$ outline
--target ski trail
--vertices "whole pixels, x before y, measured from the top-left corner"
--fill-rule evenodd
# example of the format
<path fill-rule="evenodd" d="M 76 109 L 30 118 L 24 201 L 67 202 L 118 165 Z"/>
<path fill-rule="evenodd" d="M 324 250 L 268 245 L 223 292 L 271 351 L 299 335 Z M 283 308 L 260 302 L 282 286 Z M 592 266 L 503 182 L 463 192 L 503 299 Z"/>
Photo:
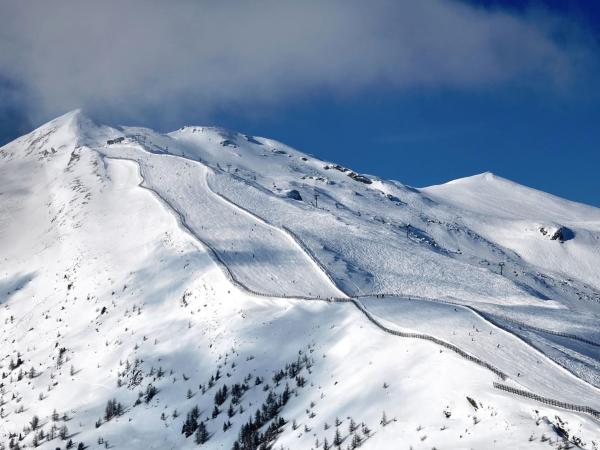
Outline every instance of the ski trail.
<path fill-rule="evenodd" d="M 316 256 L 300 238 L 287 227 L 284 226 L 280 227 L 259 216 L 248 209 L 238 204 L 223 194 L 211 187 L 207 177 L 206 182 L 207 188 L 217 197 L 221 199 L 228 204 L 240 210 L 259 221 L 287 236 L 291 242 L 299 248 L 313 263 L 316 269 L 319 270 L 337 292 L 336 297 L 345 297 L 349 298 L 351 297 L 339 287 L 329 272 Z"/>
<path fill-rule="evenodd" d="M 229 272 L 237 284 L 243 284 L 247 290 L 259 295 L 313 299 L 322 299 L 345 296 L 316 262 L 288 233 L 220 197 L 209 188 L 206 180 L 209 169 L 203 164 L 172 155 L 160 154 L 150 154 L 142 149 L 128 147 L 126 152 L 117 153 L 100 151 L 110 157 L 134 160 L 139 164 L 143 179 L 143 187 L 150 189 L 178 213 L 180 222 L 198 238 L 211 247 L 217 258 L 228 267 Z"/>
<path fill-rule="evenodd" d="M 145 173 L 142 164 L 134 158 L 115 156 L 110 156 L 98 151 L 105 165 L 105 159 L 128 161 L 136 164 L 140 178 L 138 186 L 150 192 L 165 207 L 173 213 L 179 225 L 205 248 L 215 262 L 223 271 L 226 276 L 235 286 L 252 295 L 276 299 L 280 298 L 315 301 L 315 300 L 328 301 L 332 303 L 352 303 L 375 326 L 384 332 L 389 334 L 407 338 L 423 339 L 450 349 L 461 357 L 489 370 L 503 380 L 508 378 L 506 373 L 487 362 L 474 356 L 455 345 L 430 335 L 421 333 L 405 333 L 388 327 L 377 317 L 372 314 L 358 299 L 344 295 L 340 297 L 334 296 L 327 298 L 307 296 L 287 295 L 273 295 L 253 289 L 235 275 L 223 258 L 219 255 L 219 251 L 197 233 L 188 223 L 184 213 L 177 208 L 147 182 Z M 241 207 L 213 192 L 204 178 L 206 186 L 216 199 L 236 207 L 257 220 L 262 219 Z M 331 278 L 314 256 L 307 253 L 307 257 L 317 266 L 329 283 Z M 304 247 L 291 236 L 282 232 L 287 238 L 291 240 L 305 253 Z M 267 225 L 278 230 L 274 225 L 262 220 Z M 464 307 L 475 314 L 480 315 L 470 308 Z M 495 326 L 497 326 L 484 317 L 481 318 Z M 514 334 L 501 329 L 506 333 L 514 337 Z M 177 158 L 174 154 L 167 156 Z M 591 407 L 585 407 L 594 411 Z"/>

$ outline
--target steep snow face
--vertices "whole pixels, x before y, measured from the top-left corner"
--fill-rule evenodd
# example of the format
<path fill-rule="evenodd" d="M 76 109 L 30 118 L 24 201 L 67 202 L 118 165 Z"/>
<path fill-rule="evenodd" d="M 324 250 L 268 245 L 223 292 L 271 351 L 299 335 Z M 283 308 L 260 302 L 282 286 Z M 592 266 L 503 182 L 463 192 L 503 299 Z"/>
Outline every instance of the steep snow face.
<path fill-rule="evenodd" d="M 79 112 L 73 111 L 0 149 L 0 364 L 1 379 L 0 448 L 10 442 L 47 449 L 65 446 L 60 435 L 91 447 L 152 448 L 196 448 L 199 421 L 207 428 L 207 448 L 233 448 L 243 426 L 256 418 L 260 407 L 261 434 L 280 417 L 285 421 L 271 434 L 276 448 L 298 449 L 321 448 L 339 432 L 345 446 L 360 442 L 363 449 L 397 448 L 399 442 L 419 448 L 559 447 L 565 435 L 589 449 L 600 442 L 600 427 L 590 415 L 564 411 L 492 388 L 495 381 L 562 401 L 600 409 L 599 391 L 552 361 L 558 362 L 591 383 L 597 378 L 598 346 L 518 325 L 513 320 L 597 341 L 597 316 L 592 299 L 576 299 L 576 291 L 592 296 L 575 277 L 568 285 L 552 284 L 556 273 L 544 274 L 510 250 L 472 230 L 448 208 L 399 183 L 361 175 L 314 158 L 271 140 L 195 126 L 165 136 L 140 127 L 116 129 L 95 124 Z M 398 337 L 379 328 L 352 304 L 318 300 L 352 294 L 376 294 L 385 290 L 411 293 L 412 298 L 366 298 L 362 304 L 387 329 L 425 333 L 455 345 L 509 375 L 506 380 L 438 344 L 424 340 Z M 519 278 L 496 274 L 480 260 L 497 261 L 501 255 L 519 265 Z M 483 315 L 460 306 L 428 301 L 415 295 L 471 305 Z M 188 421 L 197 405 L 196 426 Z M 121 137 L 123 141 L 108 146 L 106 141 Z M 112 398 L 123 408 L 110 407 Z"/>

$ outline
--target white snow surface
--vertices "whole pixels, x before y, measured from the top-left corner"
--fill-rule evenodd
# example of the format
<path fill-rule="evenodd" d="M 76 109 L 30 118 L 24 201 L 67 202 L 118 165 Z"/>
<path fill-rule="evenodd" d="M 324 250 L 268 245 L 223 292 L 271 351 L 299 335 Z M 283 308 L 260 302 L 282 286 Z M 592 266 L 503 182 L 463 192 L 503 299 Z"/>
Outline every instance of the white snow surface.
<path fill-rule="evenodd" d="M 416 189 L 319 160 L 276 141 L 208 127 L 186 127 L 168 134 L 132 127 L 113 128 L 96 124 L 79 111 L 73 111 L 0 148 L 0 393 L 0 449 L 18 441 L 20 447 L 63 448 L 67 444 L 52 428 L 68 427 L 67 438 L 92 448 L 197 448 L 194 438 L 181 433 L 186 414 L 196 405 L 210 436 L 204 448 L 232 449 L 243 424 L 252 418 L 270 393 L 281 395 L 287 382 L 294 394 L 277 412 L 284 420 L 272 448 L 317 449 L 339 429 L 345 448 L 360 436 L 361 448 L 560 448 L 567 439 L 584 449 L 600 447 L 600 421 L 591 415 L 553 407 L 493 388 L 494 381 L 553 399 L 600 410 L 600 210 L 536 191 L 488 173 L 428 188 Z M 429 341 L 396 336 L 375 325 L 351 302 L 333 302 L 359 296 L 361 305 L 386 329 L 426 334 L 450 343 L 508 375 L 506 381 L 449 349 Z M 213 418 L 216 389 L 247 383 L 237 403 L 230 393 Z M 123 414 L 105 420 L 106 401 L 114 398 L 124 405 Z M 294 361 L 303 361 L 298 376 L 272 377 Z M 158 391 L 147 403 L 143 397 L 148 384 Z M 35 431 L 30 428 L 33 415 L 41 420 Z M 562 228 L 564 240 L 550 238 Z M 359 427 L 350 433 L 351 418 Z M 123 142 L 106 144 L 119 136 Z"/>

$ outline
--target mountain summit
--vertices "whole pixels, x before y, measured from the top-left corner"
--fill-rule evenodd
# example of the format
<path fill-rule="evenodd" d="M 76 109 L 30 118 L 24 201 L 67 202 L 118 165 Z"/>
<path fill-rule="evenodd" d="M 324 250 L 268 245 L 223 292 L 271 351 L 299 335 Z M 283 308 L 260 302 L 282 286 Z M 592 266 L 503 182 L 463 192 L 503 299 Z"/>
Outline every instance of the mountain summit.
<path fill-rule="evenodd" d="M 166 135 L 146 128 L 101 126 L 76 109 L 0 148 L 0 280 L 2 403 L 0 443 L 49 449 L 74 444 L 129 448 L 324 448 L 398 448 L 398 443 L 420 447 L 479 448 L 559 445 L 566 437 L 586 449 L 599 444 L 600 331 L 600 210 L 554 197 L 487 173 L 419 190 L 316 158 L 274 140 L 211 127 L 187 126 Z"/>

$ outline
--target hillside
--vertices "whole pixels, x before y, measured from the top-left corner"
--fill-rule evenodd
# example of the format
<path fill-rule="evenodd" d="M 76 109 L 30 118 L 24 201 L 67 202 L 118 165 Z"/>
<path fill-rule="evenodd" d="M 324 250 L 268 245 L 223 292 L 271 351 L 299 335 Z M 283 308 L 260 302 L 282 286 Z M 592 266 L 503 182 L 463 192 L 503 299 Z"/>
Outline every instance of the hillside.
<path fill-rule="evenodd" d="M 75 110 L 0 148 L 0 364 L 2 393 L 0 417 L 0 448 L 56 448 L 82 443 L 87 448 L 249 448 L 325 449 L 339 440 L 339 448 L 564 448 L 566 440 L 585 449 L 600 445 L 600 338 L 600 242 L 600 211 L 521 186 L 489 173 L 420 190 L 323 161 L 273 140 L 210 127 L 189 126 L 165 135 L 146 128 L 102 126 Z M 562 408 L 496 388 L 494 383 L 585 409 Z"/>

